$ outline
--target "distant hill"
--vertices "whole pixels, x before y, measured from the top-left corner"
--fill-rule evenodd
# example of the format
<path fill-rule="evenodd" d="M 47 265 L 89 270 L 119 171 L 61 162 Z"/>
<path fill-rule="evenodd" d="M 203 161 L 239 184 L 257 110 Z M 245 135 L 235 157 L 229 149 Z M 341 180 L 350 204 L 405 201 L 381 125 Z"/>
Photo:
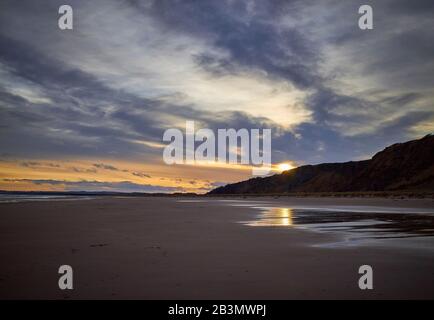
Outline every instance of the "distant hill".
<path fill-rule="evenodd" d="M 231 184 L 214 189 L 208 194 L 260 194 L 306 192 L 342 192 L 410 190 L 415 191 L 434 191 L 434 135 L 428 135 L 420 139 L 392 145 L 379 152 L 370 160 L 345 162 L 346 163 L 328 163 L 316 165 L 307 165 L 299 167 L 266 178 L 253 178 L 242 182 Z"/>

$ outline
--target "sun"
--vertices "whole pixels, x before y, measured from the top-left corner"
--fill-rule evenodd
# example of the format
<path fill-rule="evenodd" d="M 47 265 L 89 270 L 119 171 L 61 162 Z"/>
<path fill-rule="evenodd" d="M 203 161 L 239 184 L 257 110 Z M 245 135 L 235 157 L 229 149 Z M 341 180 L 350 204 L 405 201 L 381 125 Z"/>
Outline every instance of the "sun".
<path fill-rule="evenodd" d="M 282 163 L 278 165 L 278 167 L 281 172 L 293 169 L 295 167 L 288 163 Z"/>

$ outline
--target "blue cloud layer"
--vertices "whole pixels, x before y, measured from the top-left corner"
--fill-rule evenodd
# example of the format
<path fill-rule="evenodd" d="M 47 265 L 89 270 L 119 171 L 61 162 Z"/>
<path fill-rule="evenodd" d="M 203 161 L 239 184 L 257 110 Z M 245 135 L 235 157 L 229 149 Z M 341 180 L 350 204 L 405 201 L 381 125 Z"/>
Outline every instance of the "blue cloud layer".
<path fill-rule="evenodd" d="M 160 143 L 164 129 L 194 119 L 203 126 L 211 128 L 273 128 L 273 161 L 295 160 L 302 164 L 365 158 L 388 144 L 424 135 L 432 131 L 434 120 L 434 43 L 432 33 L 434 26 L 433 1 L 371 1 L 374 11 L 374 30 L 366 32 L 357 28 L 357 1 L 152 1 L 74 1 L 75 29 L 67 34 L 57 29 L 57 9 L 62 1 L 2 1 L 0 14 L 0 144 L 2 151 L 19 157 L 49 158 L 76 157 L 116 157 L 122 159 L 143 159 L 149 162 L 161 162 L 161 150 L 136 143 L 140 141 Z M 280 116 L 287 109 L 288 118 Z"/>

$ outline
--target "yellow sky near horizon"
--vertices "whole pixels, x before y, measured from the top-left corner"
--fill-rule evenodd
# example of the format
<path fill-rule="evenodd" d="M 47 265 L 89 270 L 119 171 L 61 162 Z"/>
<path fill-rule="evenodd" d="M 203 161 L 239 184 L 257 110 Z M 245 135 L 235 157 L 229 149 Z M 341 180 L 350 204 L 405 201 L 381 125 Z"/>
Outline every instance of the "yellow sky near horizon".
<path fill-rule="evenodd" d="M 224 183 L 230 183 L 252 178 L 252 167 L 247 165 L 212 163 L 197 163 L 193 165 L 183 165 L 149 164 L 138 162 L 129 162 L 112 159 L 60 160 L 40 159 L 0 160 L 0 190 L 13 191 L 56 191 L 97 190 L 94 185 L 99 184 L 99 190 L 115 191 L 117 184 L 129 183 L 133 189 L 124 191 L 138 191 L 143 185 L 144 191 L 149 187 L 151 192 L 189 192 L 204 193 Z M 291 167 L 291 163 L 289 167 L 274 165 L 272 169 L 272 173 L 280 172 Z"/>

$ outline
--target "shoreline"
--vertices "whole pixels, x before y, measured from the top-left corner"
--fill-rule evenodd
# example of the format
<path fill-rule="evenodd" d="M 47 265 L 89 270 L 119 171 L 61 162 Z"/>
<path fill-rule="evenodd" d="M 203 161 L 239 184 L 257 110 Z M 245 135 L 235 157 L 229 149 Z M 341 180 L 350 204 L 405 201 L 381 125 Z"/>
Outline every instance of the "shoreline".
<path fill-rule="evenodd" d="M 143 195 L 136 195 L 122 194 L 118 195 L 84 194 L 72 194 L 58 195 L 57 193 L 52 195 L 44 193 L 39 195 L 33 194 L 19 194 L 20 197 L 14 198 L 14 194 L 8 194 L 9 198 L 2 198 L 0 193 L 0 205 L 27 202 L 37 202 L 54 201 L 58 202 L 67 201 L 85 200 L 106 199 L 164 199 L 187 200 L 192 199 L 204 201 L 256 201 L 288 202 L 309 201 L 326 203 L 337 201 L 341 202 L 343 201 L 363 205 L 366 201 L 380 204 L 384 201 L 391 201 L 401 203 L 411 203 L 417 206 L 422 203 L 426 203 L 428 207 L 433 207 L 434 201 L 434 197 L 406 197 L 402 196 L 392 197 L 368 196 L 321 196 L 312 194 L 300 196 L 290 195 L 279 196 L 273 195 L 261 195 L 259 196 L 251 195 L 171 195 L 149 194 Z"/>
<path fill-rule="evenodd" d="M 434 191 L 416 191 L 412 190 L 394 191 L 375 191 L 331 192 L 302 192 L 280 193 L 270 193 L 256 194 L 252 193 L 238 194 L 218 194 L 174 193 L 150 193 L 106 192 L 78 191 L 12 191 L 0 190 L 0 196 L 4 195 L 31 196 L 88 196 L 111 197 L 115 196 L 128 197 L 162 197 L 166 198 L 177 197 L 181 197 L 217 198 L 266 198 L 270 197 L 277 198 L 369 198 L 414 199 L 434 199 Z"/>

